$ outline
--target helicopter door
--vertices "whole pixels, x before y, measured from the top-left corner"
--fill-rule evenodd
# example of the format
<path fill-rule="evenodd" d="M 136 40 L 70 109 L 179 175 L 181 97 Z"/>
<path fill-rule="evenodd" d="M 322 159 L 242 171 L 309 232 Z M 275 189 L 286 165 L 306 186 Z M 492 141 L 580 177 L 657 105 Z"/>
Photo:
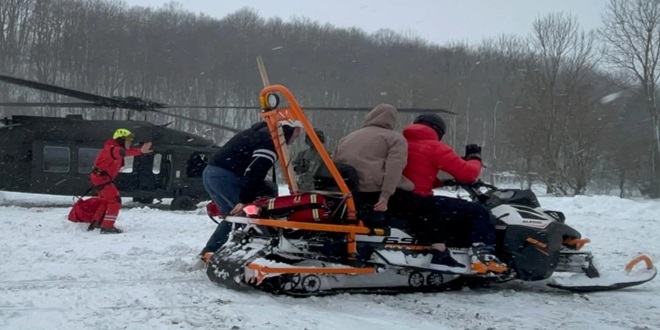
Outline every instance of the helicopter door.
<path fill-rule="evenodd" d="M 156 186 L 156 175 L 153 170 L 155 157 L 153 154 L 146 154 L 134 159 L 137 175 L 138 185 L 139 190 L 147 191 L 151 191 L 155 190 Z"/>
<path fill-rule="evenodd" d="M 153 155 L 152 169 L 151 169 L 154 179 L 154 189 L 165 190 L 166 172 L 165 160 L 162 153 L 157 153 Z"/>
<path fill-rule="evenodd" d="M 53 194 L 74 195 L 82 193 L 89 185 L 86 173 L 82 174 L 78 173 L 75 166 L 74 161 L 77 157 L 77 150 L 66 144 L 44 141 L 34 141 L 32 145 L 33 158 L 32 159 L 32 176 L 30 184 L 30 191 L 36 193 Z"/>
<path fill-rule="evenodd" d="M 152 171 L 155 177 L 155 185 L 156 189 L 171 191 L 171 182 L 170 178 L 172 154 L 165 154 L 159 153 L 154 155 Z"/>

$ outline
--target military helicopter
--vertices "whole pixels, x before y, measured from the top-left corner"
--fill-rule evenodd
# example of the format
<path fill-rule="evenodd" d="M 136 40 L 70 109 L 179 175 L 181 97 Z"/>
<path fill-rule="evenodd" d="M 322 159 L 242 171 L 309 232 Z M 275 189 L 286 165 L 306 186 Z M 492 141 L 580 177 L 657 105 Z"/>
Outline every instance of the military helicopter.
<path fill-rule="evenodd" d="M 88 176 L 96 156 L 103 144 L 118 127 L 131 130 L 136 137 L 136 143 L 152 141 L 154 152 L 150 155 L 126 158 L 124 166 L 115 181 L 123 197 L 132 197 L 135 202 L 150 204 L 156 199 L 173 198 L 169 208 L 176 210 L 190 210 L 196 208 L 197 203 L 210 199 L 202 184 L 202 172 L 211 156 L 219 147 L 211 140 L 194 134 L 145 121 L 131 120 L 85 120 L 82 115 L 68 115 L 61 117 L 14 115 L 9 118 L 4 118 L 0 127 L 0 173 L 4 174 L 0 184 L 0 190 L 8 191 L 58 195 L 79 196 L 90 187 Z M 0 102 L 2 107 L 92 108 L 128 109 L 136 111 L 157 113 L 177 119 L 189 121 L 236 133 L 241 129 L 166 112 L 162 109 L 179 108 L 218 109 L 259 109 L 259 104 L 253 107 L 240 106 L 169 105 L 133 97 L 107 97 L 30 80 L 0 74 L 0 82 L 8 83 L 74 98 L 86 102 Z M 341 111 L 370 111 L 369 107 L 340 108 L 334 107 L 305 107 L 306 110 Z M 419 112 L 430 111 L 454 113 L 443 109 L 404 109 L 400 112 Z"/>

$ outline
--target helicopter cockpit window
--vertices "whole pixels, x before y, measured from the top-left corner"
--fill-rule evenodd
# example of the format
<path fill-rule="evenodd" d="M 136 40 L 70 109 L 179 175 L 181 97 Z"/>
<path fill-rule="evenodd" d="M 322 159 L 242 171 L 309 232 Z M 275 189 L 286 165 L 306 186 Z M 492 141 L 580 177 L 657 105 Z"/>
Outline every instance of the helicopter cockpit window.
<path fill-rule="evenodd" d="M 120 173 L 133 173 L 133 170 L 134 156 L 127 156 L 129 157 L 124 157 L 124 164 L 122 168 L 120 169 Z"/>
<path fill-rule="evenodd" d="M 186 173 L 189 178 L 197 178 L 201 177 L 204 170 L 207 164 L 207 155 L 203 153 L 193 153 L 188 160 L 187 164 Z"/>
<path fill-rule="evenodd" d="M 69 172 L 70 166 L 70 151 L 68 147 L 50 146 L 44 146 L 43 155 L 43 172 L 61 173 L 65 173 Z"/>
<path fill-rule="evenodd" d="M 155 154 L 154 157 L 153 162 L 152 173 L 155 174 L 159 174 L 161 171 L 162 154 Z"/>
<path fill-rule="evenodd" d="M 78 153 L 78 173 L 89 173 L 93 166 L 95 160 L 97 156 L 101 149 L 95 148 L 79 148 Z"/>

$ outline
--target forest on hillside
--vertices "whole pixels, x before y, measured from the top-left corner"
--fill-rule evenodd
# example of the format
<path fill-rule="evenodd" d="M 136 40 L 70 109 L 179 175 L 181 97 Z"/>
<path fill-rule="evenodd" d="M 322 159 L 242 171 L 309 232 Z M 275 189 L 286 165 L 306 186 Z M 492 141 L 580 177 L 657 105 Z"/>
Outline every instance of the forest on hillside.
<path fill-rule="evenodd" d="M 295 94 L 302 106 L 371 106 L 386 102 L 398 107 L 446 108 L 458 115 L 443 115 L 450 127 L 445 140 L 461 153 L 468 142 L 482 144 L 487 173 L 512 173 L 521 178 L 545 183 L 551 193 L 562 195 L 582 194 L 589 188 L 600 192 L 619 188 L 622 194 L 638 193 L 660 198 L 660 107 L 657 103 L 660 50 L 660 0 L 611 0 L 602 17 L 602 26 L 596 31 L 584 31 L 569 13 L 555 13 L 537 18 L 527 35 L 503 35 L 472 45 L 457 43 L 437 45 L 414 36 L 385 29 L 370 34 L 356 28 L 347 29 L 305 19 L 263 19 L 255 10 L 243 9 L 221 18 L 191 13 L 175 2 L 158 9 L 128 6 L 124 2 L 111 0 L 1 0 L 0 5 L 0 73 L 104 95 L 134 96 L 170 104 L 256 106 L 262 85 L 255 58 L 262 55 L 272 83 L 283 84 Z M 172 119 L 156 114 L 130 113 L 126 110 L 25 108 L 0 107 L 0 116 L 31 114 L 58 116 L 75 112 L 89 118 L 135 118 L 162 124 Z M 360 127 L 364 112 L 309 111 L 311 123 L 325 131 L 330 150 L 339 138 Z M 170 109 L 173 113 L 243 129 L 258 119 L 258 110 Z M 0 102 L 68 100 L 62 97 L 0 82 Z M 171 126 L 204 136 L 221 144 L 234 134 L 180 119 Z M 399 115 L 399 129 L 412 121 L 414 114 Z"/>

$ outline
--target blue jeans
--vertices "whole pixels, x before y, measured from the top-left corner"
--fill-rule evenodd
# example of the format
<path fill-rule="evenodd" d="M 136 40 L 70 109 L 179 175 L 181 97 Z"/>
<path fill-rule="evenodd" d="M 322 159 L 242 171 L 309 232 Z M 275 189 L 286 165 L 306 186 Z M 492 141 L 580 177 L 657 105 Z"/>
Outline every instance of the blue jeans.
<path fill-rule="evenodd" d="M 239 201 L 239 195 L 244 185 L 242 179 L 230 171 L 213 165 L 208 165 L 203 172 L 203 182 L 205 189 L 224 215 L 228 215 L 234 207 Z M 231 223 L 222 220 L 207 242 L 205 247 L 201 253 L 202 255 L 207 252 L 215 252 L 227 241 L 232 228 Z"/>
<path fill-rule="evenodd" d="M 205 189 L 212 199 L 223 213 L 224 214 L 229 214 L 229 213 L 239 201 L 239 195 L 244 185 L 243 180 L 230 171 L 213 165 L 208 165 L 204 170 L 202 176 Z"/>

